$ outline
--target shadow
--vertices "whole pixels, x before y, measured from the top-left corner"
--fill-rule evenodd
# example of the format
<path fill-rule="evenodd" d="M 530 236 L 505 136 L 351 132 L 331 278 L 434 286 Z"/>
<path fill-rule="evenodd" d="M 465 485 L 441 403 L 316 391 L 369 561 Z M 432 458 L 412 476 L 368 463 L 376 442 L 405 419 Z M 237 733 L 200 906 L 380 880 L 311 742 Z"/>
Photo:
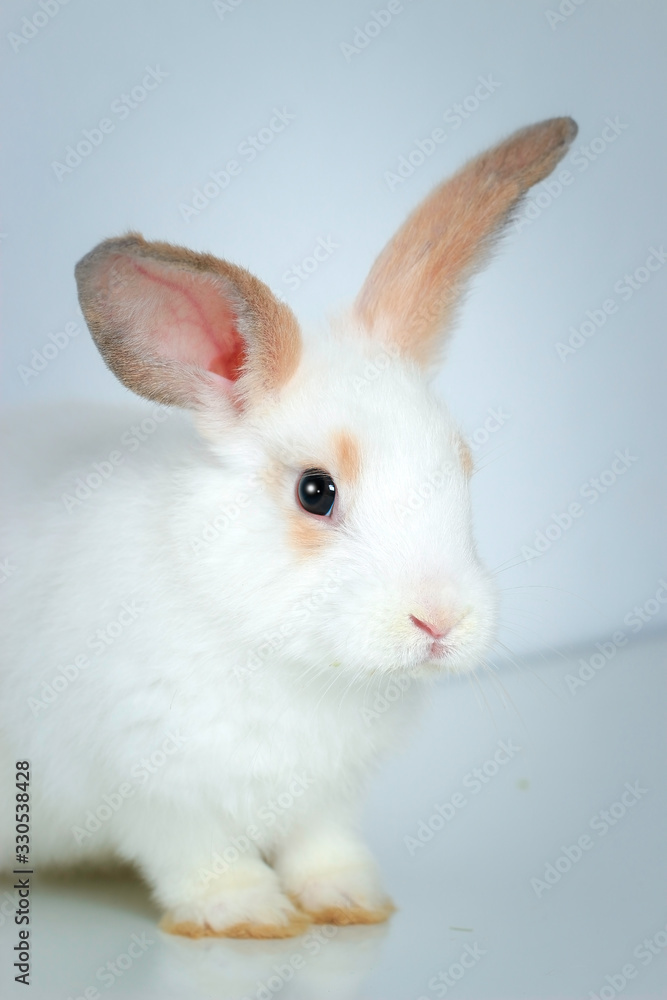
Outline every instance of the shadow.
<path fill-rule="evenodd" d="M 43 900 L 60 900 L 75 905 L 102 906 L 107 910 L 111 910 L 156 922 L 160 919 L 160 910 L 151 900 L 148 888 L 135 869 L 128 865 L 111 864 L 105 867 L 50 868 L 42 874 L 39 870 L 32 877 L 32 885 Z M 13 877 L 4 875 L 0 878 L 0 893 L 12 893 Z"/>

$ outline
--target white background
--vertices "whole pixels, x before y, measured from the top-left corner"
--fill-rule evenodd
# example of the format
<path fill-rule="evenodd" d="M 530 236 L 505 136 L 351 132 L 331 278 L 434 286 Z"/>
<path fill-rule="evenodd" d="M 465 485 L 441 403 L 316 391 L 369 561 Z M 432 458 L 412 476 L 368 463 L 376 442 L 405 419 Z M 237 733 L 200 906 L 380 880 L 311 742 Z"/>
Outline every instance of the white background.
<path fill-rule="evenodd" d="M 217 12 L 212 2 L 70 0 L 16 52 L 8 36 L 39 9 L 36 3 L 3 4 L 4 174 L 3 258 L 4 398 L 10 405 L 75 397 L 120 399 L 127 395 L 103 366 L 78 313 L 72 267 L 100 239 L 129 229 L 215 253 L 249 267 L 287 299 L 307 326 L 352 298 L 385 240 L 434 184 L 515 128 L 554 115 L 571 114 L 581 126 L 574 150 L 564 163 L 574 179 L 555 199 L 542 184 L 541 206 L 530 223 L 512 228 L 490 267 L 476 279 L 438 386 L 469 435 L 482 428 L 490 408 L 501 408 L 510 417 L 475 454 L 482 469 L 473 482 L 481 554 L 493 569 L 519 564 L 537 534 L 573 501 L 582 501 L 584 513 L 543 555 L 501 573 L 506 601 L 503 641 L 516 652 L 602 640 L 624 625 L 625 615 L 654 596 L 667 569 L 664 532 L 664 266 L 625 303 L 613 287 L 667 240 L 665 104 L 665 5 L 660 1 L 585 0 L 559 21 L 546 17 L 556 3 L 406 0 L 387 26 L 358 53 L 343 52 L 373 10 L 371 1 L 243 0 Z M 188 223 L 178 209 L 231 158 L 241 160 L 242 173 Z M 581 348 L 562 361 L 555 347 L 611 296 L 620 308 Z M 437 126 L 448 138 L 410 177 L 390 190 L 386 174 Z M 105 116 L 115 124 L 100 146 L 59 181 L 52 166 Z M 38 374 L 25 380 L 19 370 L 67 322 L 78 322 L 82 333 Z M 296 117 L 252 163 L 238 156 L 238 145 L 267 125 L 276 106 Z M 594 505 L 579 495 L 584 484 L 610 466 L 617 448 L 638 459 Z M 284 281 L 285 272 L 311 252 L 319 237 L 331 237 L 339 248 L 295 291 Z M 124 120 L 110 110 L 113 102 L 140 83 L 149 65 L 168 75 Z M 495 90 L 457 127 L 444 114 L 474 92 L 479 76 L 495 80 Z M 601 135 L 608 117 L 621 123 L 621 133 L 591 161 L 580 151 Z M 665 621 L 661 611 L 644 627 L 646 633 Z"/>
<path fill-rule="evenodd" d="M 665 996 L 665 949 L 644 967 L 634 950 L 665 929 L 664 641 L 643 641 L 666 621 L 661 609 L 636 634 L 623 618 L 655 595 L 667 570 L 664 533 L 664 266 L 625 303 L 613 288 L 667 240 L 664 182 L 667 9 L 662 0 L 586 0 L 551 26 L 546 15 L 558 2 L 404 0 L 402 12 L 348 62 L 340 49 L 386 0 L 242 0 L 220 18 L 210 0 L 72 0 L 15 53 L 7 36 L 40 9 L 36 1 L 5 0 L 0 35 L 5 102 L 3 128 L 3 395 L 10 406 L 76 398 L 122 400 L 128 395 L 105 369 L 77 313 L 73 264 L 100 239 L 131 229 L 230 258 L 258 273 L 314 328 L 329 309 L 351 300 L 385 240 L 434 184 L 515 128 L 554 115 L 571 114 L 581 131 L 565 164 L 575 180 L 555 199 L 544 184 L 535 221 L 511 230 L 490 267 L 476 279 L 438 386 L 469 435 L 476 435 L 493 407 L 510 415 L 475 455 L 481 470 L 472 481 L 482 555 L 500 574 L 506 602 L 502 640 L 514 650 L 541 652 L 553 645 L 566 654 L 480 678 L 478 694 L 467 679 L 441 684 L 409 748 L 379 771 L 366 804 L 363 827 L 399 909 L 387 926 L 347 928 L 277 994 L 282 999 L 433 1000 L 430 978 L 457 961 L 466 943 L 478 943 L 486 954 L 450 994 L 459 999 L 597 996 L 629 961 L 639 974 L 619 990 L 623 996 Z M 200 999 L 254 997 L 277 963 L 304 952 L 304 941 L 188 941 L 159 934 L 146 887 L 120 878 L 55 880 L 38 870 L 34 896 L 34 998 L 77 997 L 98 981 L 95 970 L 125 951 L 132 934 L 147 933 L 154 944 L 114 986 L 114 997 Z M 272 118 L 274 106 L 295 115 L 291 124 L 188 224 L 178 208 Z M 515 741 L 522 749 L 449 824 L 413 853 L 405 844 L 494 752 L 499 739 Z M 623 792 L 626 782 L 648 789 L 629 813 L 548 891 L 533 884 Z M 0 979 L 6 996 L 24 995 L 13 979 L 10 879 L 0 883 Z M 576 499 L 586 513 L 540 557 L 521 565 L 521 549 Z M 437 126 L 447 130 L 446 143 L 392 192 L 384 176 Z M 59 182 L 51 166 L 106 116 L 116 125 L 97 149 Z M 576 353 L 561 361 L 554 347 L 612 296 L 620 308 Z M 48 337 L 75 321 L 82 332 L 34 378 L 19 375 Z M 579 490 L 628 448 L 637 462 L 592 506 Z M 139 84 L 149 65 L 169 75 L 124 121 L 110 111 L 113 102 Z M 283 278 L 310 253 L 321 236 L 340 246 L 296 291 Z M 456 129 L 442 117 L 489 75 L 500 86 Z M 609 118 L 627 126 L 584 171 L 578 166 Z M 640 641 L 610 655 L 609 636 L 619 628 Z"/>

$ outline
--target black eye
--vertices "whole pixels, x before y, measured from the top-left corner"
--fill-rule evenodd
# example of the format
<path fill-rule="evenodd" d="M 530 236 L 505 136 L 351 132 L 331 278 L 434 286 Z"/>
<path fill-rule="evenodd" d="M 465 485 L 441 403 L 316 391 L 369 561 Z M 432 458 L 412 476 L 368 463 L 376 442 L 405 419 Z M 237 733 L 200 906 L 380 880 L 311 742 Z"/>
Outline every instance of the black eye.
<path fill-rule="evenodd" d="M 297 492 L 299 502 L 305 511 L 325 517 L 331 513 L 335 500 L 336 488 L 333 480 L 327 473 L 314 469 L 303 473 L 299 482 Z"/>

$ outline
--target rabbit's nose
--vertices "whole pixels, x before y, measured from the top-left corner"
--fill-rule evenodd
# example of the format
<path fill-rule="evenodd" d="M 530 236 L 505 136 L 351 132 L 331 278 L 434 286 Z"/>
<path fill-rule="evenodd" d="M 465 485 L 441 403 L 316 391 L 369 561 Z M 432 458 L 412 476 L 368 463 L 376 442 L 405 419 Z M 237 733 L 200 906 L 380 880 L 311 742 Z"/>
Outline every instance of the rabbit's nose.
<path fill-rule="evenodd" d="M 428 622 L 418 618 L 414 615 L 410 615 L 410 619 L 415 626 L 423 630 L 434 639 L 441 639 L 445 637 L 450 630 L 451 626 L 448 622 L 444 621 Z"/>

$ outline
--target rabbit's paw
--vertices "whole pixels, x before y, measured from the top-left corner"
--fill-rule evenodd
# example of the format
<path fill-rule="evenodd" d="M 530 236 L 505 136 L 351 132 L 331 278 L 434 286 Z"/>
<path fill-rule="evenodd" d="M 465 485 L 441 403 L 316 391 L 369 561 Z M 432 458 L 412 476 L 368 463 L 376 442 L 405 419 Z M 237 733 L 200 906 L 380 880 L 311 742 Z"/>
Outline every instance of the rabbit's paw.
<path fill-rule="evenodd" d="M 360 866 L 332 869 L 308 875 L 296 891 L 290 892 L 291 898 L 310 918 L 314 923 L 342 925 L 380 923 L 387 920 L 395 910 L 394 904 L 383 892 L 372 873 Z"/>
<path fill-rule="evenodd" d="M 277 887 L 260 884 L 253 886 L 227 888 L 205 898 L 192 901 L 173 907 L 166 913 L 160 924 L 161 929 L 169 933 L 195 938 L 214 936 L 237 938 L 286 938 L 304 933 L 311 921 L 309 917 L 297 908 Z"/>

